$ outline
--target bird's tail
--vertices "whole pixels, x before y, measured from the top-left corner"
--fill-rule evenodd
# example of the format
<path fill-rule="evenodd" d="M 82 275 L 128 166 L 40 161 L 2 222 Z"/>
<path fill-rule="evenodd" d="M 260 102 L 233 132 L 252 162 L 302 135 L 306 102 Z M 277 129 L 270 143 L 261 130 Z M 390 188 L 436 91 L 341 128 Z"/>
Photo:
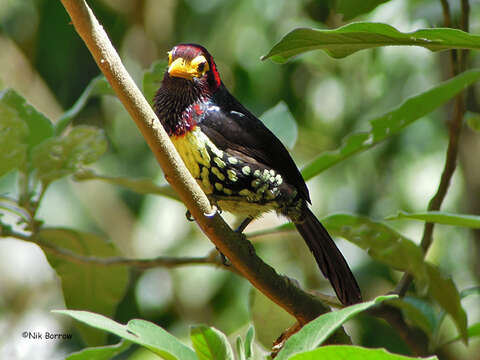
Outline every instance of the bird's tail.
<path fill-rule="evenodd" d="M 323 274 L 330 282 L 339 300 L 345 305 L 355 304 L 362 301 L 361 294 L 358 284 L 345 259 L 326 230 L 313 213 L 305 205 L 304 212 L 304 222 L 295 224 L 297 229 L 307 244 L 310 250 L 313 254 Z"/>

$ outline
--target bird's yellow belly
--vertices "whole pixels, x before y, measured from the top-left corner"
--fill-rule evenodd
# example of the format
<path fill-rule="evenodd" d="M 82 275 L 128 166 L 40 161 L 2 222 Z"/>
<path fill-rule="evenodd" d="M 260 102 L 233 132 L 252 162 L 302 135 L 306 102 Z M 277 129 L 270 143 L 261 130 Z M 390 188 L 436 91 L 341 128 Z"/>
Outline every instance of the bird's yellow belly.
<path fill-rule="evenodd" d="M 207 195 L 213 193 L 213 186 L 209 180 L 209 176 L 212 158 L 207 150 L 207 143 L 212 152 L 221 157 L 223 156 L 223 151 L 218 149 L 198 127 L 182 136 L 173 136 L 171 139 L 173 143 L 191 174 L 197 181 L 203 190 Z"/>
<path fill-rule="evenodd" d="M 171 139 L 189 171 L 212 202 L 216 204 L 219 208 L 237 215 L 248 216 L 257 216 L 263 213 L 278 209 L 279 205 L 275 200 L 275 195 L 267 189 L 280 181 L 277 175 L 266 169 L 263 173 L 256 171 L 252 178 L 256 188 L 241 187 L 235 190 L 231 187 L 235 185 L 239 186 L 241 175 L 250 174 L 251 170 L 247 164 L 217 148 L 205 134 L 198 127 L 182 136 L 173 136 Z M 233 170 L 232 164 L 237 165 L 237 169 Z M 249 176 L 248 184 L 252 183 Z M 242 169 L 238 170 L 240 163 Z M 263 180 L 257 178 L 264 176 Z M 246 173 L 241 174 L 242 170 Z"/>

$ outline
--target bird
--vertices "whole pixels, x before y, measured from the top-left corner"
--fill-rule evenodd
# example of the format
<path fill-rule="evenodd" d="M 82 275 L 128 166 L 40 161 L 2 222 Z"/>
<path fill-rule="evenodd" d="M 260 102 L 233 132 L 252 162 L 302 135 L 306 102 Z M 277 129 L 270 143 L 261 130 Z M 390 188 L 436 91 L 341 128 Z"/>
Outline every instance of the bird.
<path fill-rule="evenodd" d="M 241 104 L 227 89 L 223 83 L 212 55 L 201 45 L 189 43 L 175 45 L 168 53 L 168 64 L 162 82 L 153 99 L 153 109 L 189 171 L 196 180 L 211 202 L 219 208 L 244 218 L 237 231 L 242 232 L 250 222 L 265 213 L 272 211 L 291 220 L 311 251 L 322 273 L 330 282 L 340 302 L 345 305 L 351 305 L 362 301 L 360 288 L 345 259 L 327 231 L 309 208 L 311 201 L 306 183 L 288 151 L 277 137 L 254 115 Z"/>

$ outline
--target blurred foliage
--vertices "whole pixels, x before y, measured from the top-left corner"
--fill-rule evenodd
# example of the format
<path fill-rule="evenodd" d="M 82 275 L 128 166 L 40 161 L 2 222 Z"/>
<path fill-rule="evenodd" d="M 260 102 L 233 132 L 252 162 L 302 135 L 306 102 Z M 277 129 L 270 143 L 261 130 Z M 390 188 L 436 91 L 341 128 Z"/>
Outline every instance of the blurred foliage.
<path fill-rule="evenodd" d="M 324 224 L 336 235 L 350 241 L 338 243 L 358 278 L 366 300 L 394 289 L 399 277 L 398 270 L 415 269 L 415 285 L 408 297 L 388 302 L 402 311 L 406 321 L 426 333 L 431 351 L 446 359 L 471 359 L 478 355 L 479 295 L 475 289 L 467 298 L 462 290 L 477 285 L 480 278 L 480 234 L 460 227 L 477 227 L 480 204 L 480 172 L 467 166 L 477 154 L 479 101 L 478 86 L 469 88 L 467 99 L 468 123 L 460 142 L 462 156 L 441 213 L 425 213 L 429 200 L 437 188 L 444 161 L 452 106 L 439 106 L 474 79 L 474 71 L 443 84 L 451 75 L 448 52 L 433 53 L 420 47 L 383 47 L 357 52 L 342 59 L 333 59 L 321 51 L 308 52 L 283 65 L 259 59 L 295 28 L 336 29 L 351 21 L 382 22 L 404 33 L 443 26 L 442 8 L 439 0 L 371 0 L 355 7 L 350 0 L 256 1 L 211 0 L 93 0 L 88 2 L 107 32 L 129 70 L 150 102 L 161 80 L 167 51 L 178 42 L 198 42 L 213 54 L 225 85 L 245 106 L 264 119 L 289 147 L 298 165 L 307 172 L 315 213 L 328 215 Z M 73 263 L 43 247 L 49 261 L 35 245 L 8 238 L 8 234 L 42 230 L 48 241 L 85 256 L 121 256 L 133 258 L 206 255 L 213 247 L 194 224 L 186 222 L 183 207 L 165 185 L 161 171 L 137 129 L 109 88 L 58 0 L 6 0 L 0 3 L 0 231 L 5 238 L 0 239 L 0 336 L 0 358 L 50 359 L 85 348 L 84 340 L 99 344 L 106 335 L 86 326 L 80 329 L 49 311 L 67 306 L 101 313 L 123 323 L 138 317 L 163 327 L 191 355 L 194 351 L 182 344 L 190 335 L 189 325 L 205 323 L 217 328 L 199 327 L 197 348 L 212 338 L 217 345 L 226 344 L 222 332 L 238 342 L 235 354 L 246 356 L 249 340 L 243 335 L 252 320 L 257 329 L 252 358 L 260 358 L 290 320 L 267 314 L 273 306 L 255 294 L 245 279 L 211 266 L 140 270 L 133 268 Z M 297 246 L 297 234 L 270 233 L 252 239 L 260 256 L 282 273 L 298 280 L 304 288 L 330 291 L 305 246 Z M 413 352 L 394 329 L 364 315 L 351 322 L 354 344 L 380 347 L 409 356 Z M 378 141 L 364 143 L 380 123 L 370 120 L 387 118 L 418 94 L 421 99 L 408 110 L 415 116 Z M 449 224 L 437 226 L 426 263 L 422 261 L 418 245 L 424 225 L 419 220 Z M 35 342 L 19 336 L 24 331 L 53 331 L 74 334 L 74 340 Z M 128 341 L 108 348 L 109 355 L 93 355 L 96 350 L 83 350 L 77 359 L 116 355 L 131 345 Z M 480 5 L 471 0 L 470 32 L 480 34 Z M 247 230 L 278 228 L 280 221 L 268 215 Z M 340 156 L 353 136 L 366 135 L 351 156 Z M 461 15 L 460 1 L 450 1 L 453 24 L 459 24 Z M 130 347 L 129 359 L 152 359 L 158 357 Z M 467 57 L 468 68 L 479 68 L 479 53 L 471 50 Z M 459 86 L 447 94 L 428 92 L 455 81 Z M 319 161 L 340 154 L 332 168 Z M 384 224 L 386 216 L 399 213 L 398 217 Z M 107 344 L 119 343 L 117 337 L 108 337 Z M 384 354 L 368 354 L 383 359 L 394 359 Z M 458 340 L 470 337 L 469 347 Z M 423 94 L 433 94 L 427 102 Z M 433 285 L 427 293 L 425 283 Z"/>

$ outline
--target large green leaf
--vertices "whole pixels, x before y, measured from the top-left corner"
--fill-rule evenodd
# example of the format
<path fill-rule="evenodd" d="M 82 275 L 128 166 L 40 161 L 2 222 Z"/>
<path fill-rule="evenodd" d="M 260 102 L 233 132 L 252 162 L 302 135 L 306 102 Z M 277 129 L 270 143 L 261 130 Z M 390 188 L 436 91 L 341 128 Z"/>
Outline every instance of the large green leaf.
<path fill-rule="evenodd" d="M 281 101 L 276 105 L 268 110 L 260 117 L 262 121 L 281 141 L 287 148 L 292 149 L 296 142 L 298 135 L 298 127 L 294 118 L 285 102 Z"/>
<path fill-rule="evenodd" d="M 60 278 L 66 306 L 70 308 L 94 311 L 109 316 L 114 313 L 118 304 L 124 295 L 128 281 L 128 269 L 123 266 L 104 266 L 91 263 L 80 263 L 65 259 L 45 247 L 44 249 L 48 260 Z M 60 248 L 66 249 L 76 254 L 87 256 L 106 257 L 119 256 L 112 244 L 93 234 L 79 232 L 65 229 L 51 228 L 41 229 L 38 235 L 43 241 Z M 91 345 L 103 345 L 107 334 L 81 324 L 79 329 L 87 343 Z"/>
<path fill-rule="evenodd" d="M 366 217 L 349 214 L 334 214 L 323 219 L 322 222 L 328 230 L 334 235 L 342 237 L 355 244 L 368 252 L 371 257 L 397 270 L 407 272 L 414 275 L 421 288 L 425 288 L 428 283 L 428 277 L 421 249 L 412 241 L 400 234 L 392 228 L 383 223 L 374 221 Z"/>
<path fill-rule="evenodd" d="M 343 20 L 347 21 L 356 17 L 360 15 L 365 14 L 371 11 L 380 5 L 391 0 L 364 0 L 360 1 L 356 0 L 334 0 L 335 13 L 343 14 Z"/>
<path fill-rule="evenodd" d="M 62 133 L 65 129 L 85 106 L 90 98 L 101 95 L 116 95 L 108 82 L 103 75 L 99 75 L 91 80 L 83 92 L 70 109 L 64 112 L 57 122 L 55 126 L 55 133 L 58 135 Z"/>
<path fill-rule="evenodd" d="M 446 102 L 469 85 L 480 79 L 480 70 L 473 70 L 461 74 L 430 89 L 420 94 L 408 99 L 398 107 L 380 117 L 370 121 L 371 126 L 371 130 L 367 132 L 354 133 L 346 137 L 341 146 L 336 150 L 323 153 L 302 169 L 302 174 L 306 180 L 310 179 L 323 171 L 347 158 L 359 153 L 367 150 L 388 138 L 401 132 L 404 128 L 432 111 Z"/>
<path fill-rule="evenodd" d="M 196 326 L 191 326 L 190 335 L 194 349 L 195 349 L 196 353 L 200 360 L 234 360 L 233 351 L 226 336 L 217 329 L 203 325 Z"/>
<path fill-rule="evenodd" d="M 85 311 L 69 310 L 56 310 L 53 312 L 64 314 L 95 328 L 112 333 L 122 338 L 145 347 L 166 360 L 199 360 L 193 350 L 183 344 L 173 336 L 160 327 L 150 322 L 142 320 L 130 320 L 127 325 L 123 325 L 112 320 L 102 315 Z"/>
<path fill-rule="evenodd" d="M 89 126 L 76 126 L 66 136 L 50 138 L 45 141 L 34 148 L 32 160 L 34 168 L 36 168 L 38 178 L 45 183 L 49 183 L 60 178 L 74 173 L 85 165 L 96 161 L 107 149 L 107 143 L 102 130 L 98 128 Z"/>
<path fill-rule="evenodd" d="M 338 345 L 334 345 L 330 346 L 322 347 L 315 350 L 293 356 L 289 360 L 316 360 L 320 359 L 325 360 L 408 360 L 419 359 L 430 360 L 439 360 L 436 356 L 426 358 L 410 357 L 391 353 L 384 349 L 373 349 L 356 346 Z"/>
<path fill-rule="evenodd" d="M 27 124 L 28 128 L 27 145 L 31 148 L 53 135 L 53 126 L 49 119 L 37 110 L 25 100 L 25 98 L 20 95 L 13 89 L 7 89 L 0 92 L 0 108 L 5 109 L 7 108 L 16 113 L 19 118 Z"/>
<path fill-rule="evenodd" d="M 166 60 L 160 60 L 153 63 L 149 69 L 144 72 L 143 79 L 143 93 L 148 102 L 152 105 L 154 96 L 156 92 L 160 86 L 166 69 L 167 64 Z"/>
<path fill-rule="evenodd" d="M 346 25 L 335 30 L 323 30 L 308 28 L 301 28 L 295 29 L 283 37 L 262 59 L 270 58 L 275 61 L 283 63 L 292 57 L 313 50 L 322 50 L 334 58 L 342 58 L 360 50 L 378 47 L 396 45 L 419 46 L 426 48 L 432 51 L 438 51 L 458 48 L 463 49 L 480 49 L 480 36 L 471 34 L 455 29 L 445 28 L 423 29 L 408 33 L 404 33 L 387 24 L 379 23 L 360 22 Z"/>
<path fill-rule="evenodd" d="M 130 347 L 132 343 L 129 341 L 123 341 L 118 344 L 106 346 L 86 348 L 80 351 L 71 354 L 64 360 L 110 360 L 115 356 L 123 352 Z"/>
<path fill-rule="evenodd" d="M 366 302 L 350 306 L 334 312 L 330 312 L 322 315 L 303 326 L 301 330 L 291 336 L 285 343 L 282 349 L 278 354 L 276 360 L 285 360 L 290 359 L 293 355 L 314 349 L 321 345 L 332 333 L 346 322 L 359 313 L 383 301 L 396 298 L 396 295 L 389 296 L 381 296 L 371 301 Z"/>
<path fill-rule="evenodd" d="M 473 215 L 459 214 L 455 214 L 444 212 L 438 211 L 434 211 L 418 213 L 409 213 L 401 211 L 396 215 L 385 218 L 388 220 L 405 219 L 413 219 L 433 223 L 466 227 L 473 228 L 480 228 L 480 216 Z"/>

